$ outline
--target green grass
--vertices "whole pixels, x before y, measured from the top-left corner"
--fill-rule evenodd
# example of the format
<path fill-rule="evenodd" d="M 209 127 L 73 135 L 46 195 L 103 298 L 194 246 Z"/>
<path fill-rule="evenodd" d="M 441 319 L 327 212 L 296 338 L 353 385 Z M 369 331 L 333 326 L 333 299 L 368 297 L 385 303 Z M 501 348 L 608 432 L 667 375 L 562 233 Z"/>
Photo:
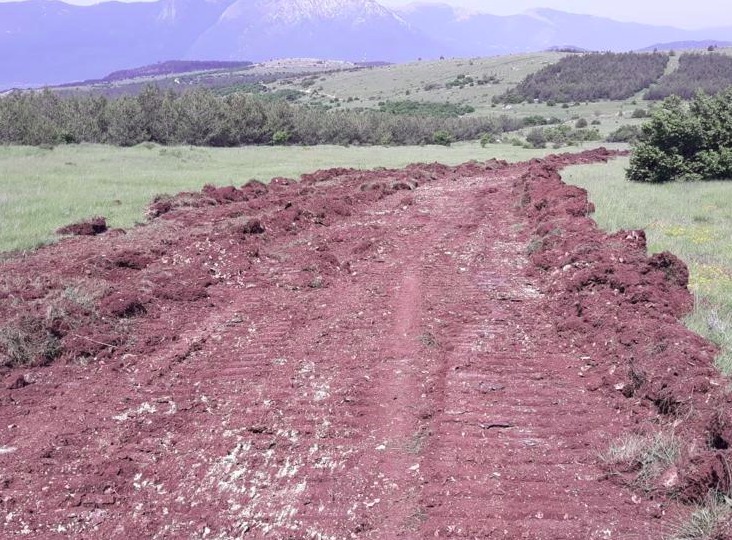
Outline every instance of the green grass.
<path fill-rule="evenodd" d="M 22 250 L 55 240 L 54 231 L 60 226 L 96 215 L 107 216 L 110 226 L 127 228 L 143 219 L 145 207 L 156 194 L 200 189 L 206 183 L 238 186 L 253 178 L 265 181 L 277 176 L 292 177 L 319 169 L 339 166 L 360 168 L 387 167 L 402 167 L 410 163 L 439 161 L 448 164 L 458 164 L 474 159 L 484 160 L 494 157 L 517 161 L 545 154 L 551 150 L 528 150 L 507 145 L 490 145 L 484 149 L 477 142 L 455 144 L 450 147 L 436 146 L 408 147 L 351 147 L 327 146 L 305 147 L 250 147 L 227 149 L 181 147 L 165 148 L 152 145 L 124 148 L 95 145 L 59 146 L 52 150 L 26 147 L 0 147 L 0 251 Z"/>
<path fill-rule="evenodd" d="M 661 185 L 638 184 L 627 182 L 623 176 L 629 160 L 623 158 L 604 165 L 591 165 L 568 168 L 563 175 L 566 182 L 586 188 L 597 208 L 594 218 L 602 228 L 612 232 L 621 229 L 645 229 L 650 252 L 670 251 L 683 259 L 690 268 L 690 288 L 696 296 L 695 310 L 685 321 L 688 327 L 718 344 L 723 349 L 718 358 L 718 366 L 726 373 L 732 373 L 732 205 L 732 181 L 689 183 L 673 183 Z"/>

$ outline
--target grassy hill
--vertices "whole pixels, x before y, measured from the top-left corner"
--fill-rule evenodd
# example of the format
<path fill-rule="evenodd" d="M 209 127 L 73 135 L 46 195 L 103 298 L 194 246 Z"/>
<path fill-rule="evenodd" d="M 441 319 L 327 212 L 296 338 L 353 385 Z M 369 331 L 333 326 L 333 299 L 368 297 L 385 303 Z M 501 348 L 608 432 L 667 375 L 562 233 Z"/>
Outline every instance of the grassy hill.
<path fill-rule="evenodd" d="M 450 59 L 383 66 L 353 71 L 342 71 L 319 76 L 312 85 L 308 83 L 309 77 L 280 80 L 269 85 L 273 89 L 286 88 L 303 89 L 303 81 L 308 94 L 308 101 L 327 104 L 336 98 L 347 107 L 376 107 L 379 101 L 408 98 L 422 101 L 463 103 L 485 108 L 490 106 L 492 98 L 517 84 L 528 75 L 565 57 L 566 53 L 550 52 L 471 59 Z M 462 84 L 459 79 L 460 75 L 468 83 Z M 493 81 L 485 84 L 477 83 L 485 80 Z"/>

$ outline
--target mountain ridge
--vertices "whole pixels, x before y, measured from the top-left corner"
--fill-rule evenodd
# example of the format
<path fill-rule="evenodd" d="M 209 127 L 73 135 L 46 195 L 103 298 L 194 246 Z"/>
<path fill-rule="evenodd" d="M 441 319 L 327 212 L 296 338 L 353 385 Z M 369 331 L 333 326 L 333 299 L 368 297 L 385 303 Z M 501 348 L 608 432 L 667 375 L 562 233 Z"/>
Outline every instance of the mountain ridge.
<path fill-rule="evenodd" d="M 87 6 L 70 5 L 59 0 L 28 0 L 0 4 L 0 88 L 68 83 L 79 80 L 101 78 L 108 73 L 173 59 L 209 61 L 263 61 L 275 58 L 318 57 L 337 60 L 400 62 L 444 56 L 487 56 L 545 50 L 568 43 L 586 50 L 637 50 L 660 43 L 709 40 L 732 41 L 732 28 L 695 31 L 625 22 L 543 8 L 520 15 L 500 16 L 473 10 L 458 9 L 446 4 L 419 3 L 392 10 L 375 0 L 158 0 L 154 2 L 108 2 Z"/>

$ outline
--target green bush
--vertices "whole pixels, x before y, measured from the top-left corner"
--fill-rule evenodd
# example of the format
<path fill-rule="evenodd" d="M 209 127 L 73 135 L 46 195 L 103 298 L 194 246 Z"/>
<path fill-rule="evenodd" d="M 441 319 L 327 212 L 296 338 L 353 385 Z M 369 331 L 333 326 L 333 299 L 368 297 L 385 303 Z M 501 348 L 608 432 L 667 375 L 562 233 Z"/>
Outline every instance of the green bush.
<path fill-rule="evenodd" d="M 606 142 L 613 142 L 634 143 L 639 140 L 641 134 L 641 130 L 640 126 L 630 125 L 623 125 L 611 133 L 606 138 Z"/>
<path fill-rule="evenodd" d="M 561 120 L 556 117 L 550 117 L 548 118 L 541 115 L 534 115 L 526 117 L 522 120 L 524 126 L 528 127 L 535 126 L 551 125 L 560 124 Z"/>
<path fill-rule="evenodd" d="M 563 124 L 556 126 L 539 128 L 535 128 L 528 133 L 526 137 L 528 143 L 534 148 L 545 148 L 547 143 L 551 143 L 555 148 L 559 148 L 563 146 L 572 145 L 583 142 L 600 140 L 601 136 L 597 129 L 588 129 L 584 128 L 578 129 L 573 129 L 570 125 Z"/>
<path fill-rule="evenodd" d="M 275 145 L 283 145 L 287 143 L 290 139 L 291 135 L 288 131 L 284 130 L 280 130 L 275 132 L 272 136 L 272 143 Z"/>
<path fill-rule="evenodd" d="M 401 101 L 388 101 L 379 103 L 380 112 L 402 115 L 428 116 L 445 117 L 456 117 L 475 112 L 475 108 L 469 105 L 461 105 L 447 102 L 443 103 L 426 102 L 407 100 Z"/>
<path fill-rule="evenodd" d="M 461 88 L 461 89 L 468 85 L 473 85 L 475 81 L 472 77 L 463 74 L 459 74 L 455 80 L 449 82 L 445 85 L 448 89 L 456 87 Z"/>
<path fill-rule="evenodd" d="M 446 146 L 450 146 L 454 139 L 453 135 L 447 131 L 443 130 L 439 130 L 434 133 L 432 140 L 434 144 Z"/>
<path fill-rule="evenodd" d="M 482 148 L 486 148 L 488 144 L 495 144 L 499 142 L 499 140 L 497 136 L 493 134 L 487 134 L 487 133 L 482 135 L 480 142 Z"/>
<path fill-rule="evenodd" d="M 661 106 L 652 113 L 651 120 L 642 127 L 640 139 L 635 146 L 627 176 L 632 181 L 658 183 L 680 180 L 691 180 L 732 178 L 732 88 L 712 98 L 700 92 L 688 106 L 676 95 L 666 99 Z"/>

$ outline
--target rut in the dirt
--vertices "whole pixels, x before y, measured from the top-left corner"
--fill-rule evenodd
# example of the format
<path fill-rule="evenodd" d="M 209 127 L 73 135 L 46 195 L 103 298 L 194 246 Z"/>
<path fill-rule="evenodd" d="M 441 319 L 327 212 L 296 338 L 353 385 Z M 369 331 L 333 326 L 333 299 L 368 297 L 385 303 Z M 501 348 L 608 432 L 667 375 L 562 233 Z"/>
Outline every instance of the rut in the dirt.
<path fill-rule="evenodd" d="M 77 238 L 3 264 L 3 322 L 23 332 L 36 368 L 7 367 L 0 403 L 0 505 L 6 516 L 0 531 L 40 538 L 68 535 L 78 538 L 431 538 L 436 537 L 561 539 L 658 538 L 684 511 L 661 496 L 655 500 L 619 481 L 609 481 L 597 455 L 619 436 L 655 422 L 661 413 L 616 391 L 619 378 L 603 380 L 620 353 L 584 343 L 561 307 L 550 241 L 541 250 L 527 249 L 556 201 L 575 200 L 558 193 L 541 203 L 535 177 L 554 179 L 546 167 L 606 159 L 612 154 L 597 151 L 536 164 L 484 163 L 453 168 L 435 165 L 368 173 L 346 170 L 315 173 L 296 184 L 280 179 L 271 184 L 219 189 L 155 201 L 151 224 L 125 233 L 114 231 L 99 238 Z M 681 283 L 659 293 L 669 305 L 654 308 L 649 296 L 644 306 L 675 327 L 684 303 Z M 674 261 L 659 267 L 638 250 L 630 259 L 650 267 L 639 284 L 673 282 Z M 697 341 L 701 368 L 694 380 L 708 379 L 707 395 L 715 395 L 710 349 Z M 555 214 L 581 220 L 590 207 Z M 697 455 L 712 461 L 712 451 Z"/>

